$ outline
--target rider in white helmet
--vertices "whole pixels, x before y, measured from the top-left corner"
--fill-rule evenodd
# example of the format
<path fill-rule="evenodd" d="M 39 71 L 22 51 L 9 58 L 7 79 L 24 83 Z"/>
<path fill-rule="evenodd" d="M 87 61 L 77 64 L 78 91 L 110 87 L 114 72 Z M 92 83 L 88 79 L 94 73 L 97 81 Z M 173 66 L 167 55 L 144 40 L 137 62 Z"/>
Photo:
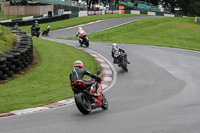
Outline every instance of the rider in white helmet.
<path fill-rule="evenodd" d="M 115 51 L 123 52 L 124 54 L 125 60 L 129 65 L 130 63 L 127 58 L 127 55 L 124 50 L 120 48 L 117 44 L 118 43 L 113 43 L 112 45 L 112 49 L 111 54 L 114 60 L 113 61 L 114 65 L 115 64 L 117 63 L 114 56 Z"/>
<path fill-rule="evenodd" d="M 76 37 L 79 37 L 79 41 L 81 44 L 82 38 L 82 37 L 86 35 L 86 33 L 83 29 L 82 27 L 79 27 L 77 32 Z"/>

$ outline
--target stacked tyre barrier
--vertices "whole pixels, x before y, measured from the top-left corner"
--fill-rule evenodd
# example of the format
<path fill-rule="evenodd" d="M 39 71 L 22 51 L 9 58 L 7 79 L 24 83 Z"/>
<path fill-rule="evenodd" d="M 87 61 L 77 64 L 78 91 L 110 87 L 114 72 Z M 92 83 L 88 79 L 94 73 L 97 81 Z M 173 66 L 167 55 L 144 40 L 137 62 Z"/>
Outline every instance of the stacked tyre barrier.
<path fill-rule="evenodd" d="M 19 30 L 13 30 L 12 28 L 12 32 L 17 35 L 17 40 L 12 49 L 9 50 L 4 53 L 0 54 L 0 81 L 3 80 L 8 80 L 6 79 L 11 78 L 15 75 L 13 74 L 18 74 L 20 73 L 27 67 L 31 64 L 34 58 L 33 51 L 33 44 L 32 39 L 30 36 L 26 35 L 26 33 Z"/>

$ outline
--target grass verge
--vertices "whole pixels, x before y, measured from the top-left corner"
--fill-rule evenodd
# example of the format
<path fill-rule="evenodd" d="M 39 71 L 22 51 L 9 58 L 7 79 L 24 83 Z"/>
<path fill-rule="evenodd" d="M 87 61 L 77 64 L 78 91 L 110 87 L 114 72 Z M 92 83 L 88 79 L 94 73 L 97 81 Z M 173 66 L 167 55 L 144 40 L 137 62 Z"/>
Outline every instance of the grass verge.
<path fill-rule="evenodd" d="M 40 62 L 33 70 L 22 76 L 5 84 L 0 84 L 0 113 L 21 109 L 39 106 L 51 103 L 60 100 L 68 98 L 73 96 L 73 93 L 70 87 L 69 75 L 73 67 L 74 60 L 82 60 L 85 68 L 92 72 L 96 73 L 97 67 L 96 60 L 88 54 L 84 52 L 74 48 L 70 46 L 66 46 L 66 45 L 37 38 L 33 38 L 34 48 L 39 56 Z"/>
<path fill-rule="evenodd" d="M 139 16 L 143 16 L 141 15 L 125 14 L 108 14 L 104 15 L 100 15 L 88 16 L 72 18 L 60 21 L 53 22 L 49 23 L 39 24 L 41 30 L 45 29 L 49 24 L 51 26 L 51 30 L 54 30 L 61 29 L 74 26 L 87 23 L 89 22 L 93 22 L 94 21 L 107 19 L 116 18 L 124 17 Z M 20 26 L 20 29 L 28 33 L 30 33 L 30 27 L 32 26 Z"/>
<path fill-rule="evenodd" d="M 2 26 L 0 26 L 0 53 L 5 53 L 3 52 L 7 51 L 12 48 L 14 43 L 16 40 L 16 36 L 13 34 L 12 33 L 10 30 Z"/>
<path fill-rule="evenodd" d="M 173 47 L 192 50 L 200 51 L 200 25 L 194 23 L 194 18 L 185 17 L 183 18 L 172 18 L 160 17 L 162 18 L 157 18 L 145 19 L 127 24 L 119 27 L 99 32 L 93 33 L 88 35 L 89 40 L 91 41 L 102 42 L 112 42 L 123 43 L 136 44 L 153 45 L 158 46 Z M 75 39 L 77 38 L 72 37 L 68 38 L 67 39 L 77 40 Z"/>

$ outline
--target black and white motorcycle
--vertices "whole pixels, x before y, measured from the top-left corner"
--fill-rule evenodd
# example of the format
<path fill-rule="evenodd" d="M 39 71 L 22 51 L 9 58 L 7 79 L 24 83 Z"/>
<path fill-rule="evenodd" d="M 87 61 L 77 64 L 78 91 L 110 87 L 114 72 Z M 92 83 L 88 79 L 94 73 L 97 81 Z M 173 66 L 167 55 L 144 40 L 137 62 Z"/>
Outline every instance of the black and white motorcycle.
<path fill-rule="evenodd" d="M 118 64 L 118 66 L 122 68 L 124 71 L 128 72 L 127 64 L 128 64 L 125 58 L 126 58 L 125 55 L 126 57 L 125 53 L 121 52 L 120 52 L 117 50 L 115 50 L 114 53 L 114 63 L 117 64 Z"/>

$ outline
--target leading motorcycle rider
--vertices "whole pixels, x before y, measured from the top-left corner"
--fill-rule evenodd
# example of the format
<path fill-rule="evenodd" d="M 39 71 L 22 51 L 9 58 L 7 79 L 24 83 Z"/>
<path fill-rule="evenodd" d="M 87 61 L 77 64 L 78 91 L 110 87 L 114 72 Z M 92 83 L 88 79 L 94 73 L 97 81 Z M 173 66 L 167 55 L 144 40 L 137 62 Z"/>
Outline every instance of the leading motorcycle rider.
<path fill-rule="evenodd" d="M 35 29 L 37 33 L 38 31 L 39 33 L 40 28 L 37 20 L 36 19 L 35 24 L 34 22 L 31 28 L 31 30 Z"/>
<path fill-rule="evenodd" d="M 122 52 L 123 53 L 125 58 L 125 63 L 126 61 L 129 65 L 130 63 L 127 58 L 127 55 L 124 50 L 120 48 L 117 44 L 118 43 L 113 43 L 112 45 L 112 49 L 111 54 L 114 60 L 113 61 L 114 64 L 117 64 L 116 59 L 114 56 L 115 51 Z"/>
<path fill-rule="evenodd" d="M 86 36 L 86 33 L 83 29 L 82 27 L 79 27 L 77 32 L 76 37 L 79 37 L 79 42 L 81 45 L 82 38 L 85 34 Z"/>
<path fill-rule="evenodd" d="M 85 83 L 86 87 L 90 87 L 90 89 L 92 85 L 95 89 L 93 92 L 94 94 L 94 96 L 98 96 L 97 93 L 97 87 L 96 87 L 99 81 L 100 83 L 101 79 L 99 76 L 98 76 L 92 73 L 85 69 L 83 69 L 83 62 L 79 60 L 78 60 L 74 62 L 74 67 L 71 73 L 70 74 L 70 79 L 71 83 L 78 80 L 82 80 Z M 91 77 L 92 78 L 96 79 L 96 81 L 91 81 L 83 80 L 84 75 L 87 75 Z"/>

